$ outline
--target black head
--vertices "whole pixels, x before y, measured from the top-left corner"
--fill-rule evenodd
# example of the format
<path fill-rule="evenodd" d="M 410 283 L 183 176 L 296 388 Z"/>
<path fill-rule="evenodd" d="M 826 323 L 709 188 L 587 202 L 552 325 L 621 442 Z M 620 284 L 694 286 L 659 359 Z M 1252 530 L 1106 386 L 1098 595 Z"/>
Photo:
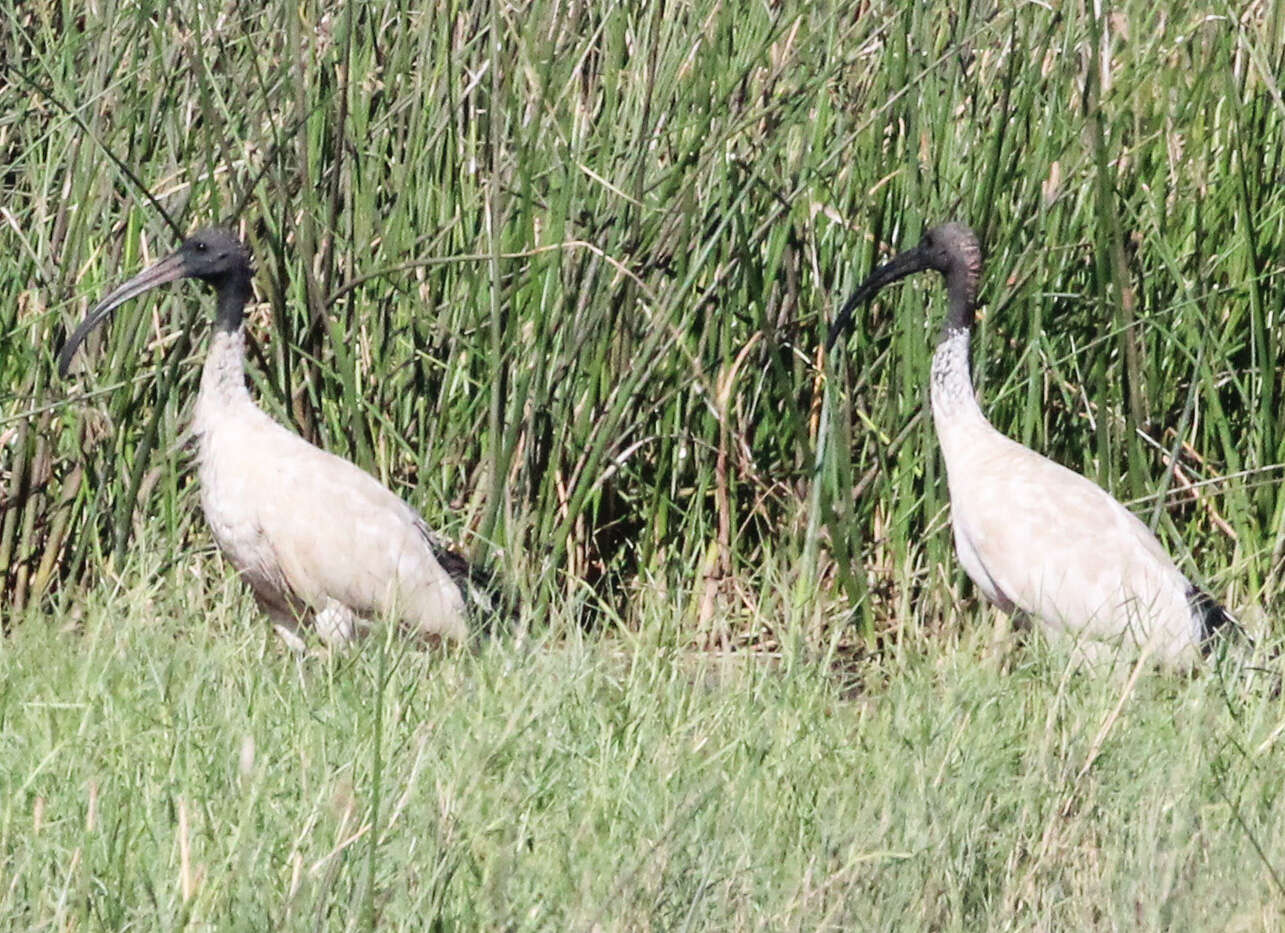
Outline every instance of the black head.
<path fill-rule="evenodd" d="M 219 228 L 212 228 L 194 233 L 173 253 L 127 281 L 99 302 L 67 340 L 59 354 L 58 369 L 60 376 L 65 376 L 75 351 L 93 329 L 103 322 L 121 304 L 162 284 L 186 277 L 197 278 L 214 286 L 220 295 L 220 315 L 228 314 L 234 316 L 233 324 L 239 325 L 241 309 L 249 297 L 252 266 L 249 253 L 233 232 Z"/>
<path fill-rule="evenodd" d="M 882 288 L 918 271 L 936 270 L 944 276 L 953 305 L 958 302 L 963 313 L 971 314 L 976 297 L 982 259 L 980 244 L 972 230 L 963 224 L 948 222 L 927 231 L 917 246 L 900 254 L 875 270 L 847 301 L 833 323 L 827 339 L 826 348 L 830 349 L 840 335 L 852 325 L 854 312 L 857 307 L 871 300 Z"/>
<path fill-rule="evenodd" d="M 207 282 L 218 288 L 225 281 L 231 278 L 249 280 L 252 274 L 252 263 L 248 251 L 232 231 L 220 228 L 210 228 L 196 233 L 185 240 L 173 256 L 180 259 L 183 271 L 177 277 L 193 277 Z"/>

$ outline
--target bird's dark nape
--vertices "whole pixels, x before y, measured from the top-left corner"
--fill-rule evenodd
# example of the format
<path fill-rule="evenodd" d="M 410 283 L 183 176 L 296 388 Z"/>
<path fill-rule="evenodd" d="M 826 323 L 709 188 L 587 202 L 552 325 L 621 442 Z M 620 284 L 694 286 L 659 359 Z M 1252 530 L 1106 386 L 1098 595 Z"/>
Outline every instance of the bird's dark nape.
<path fill-rule="evenodd" d="M 1200 626 L 1202 650 L 1208 653 L 1216 636 L 1228 634 L 1233 631 L 1241 632 L 1240 627 L 1226 609 L 1211 596 L 1195 586 L 1190 586 L 1185 595 L 1193 616 Z"/>

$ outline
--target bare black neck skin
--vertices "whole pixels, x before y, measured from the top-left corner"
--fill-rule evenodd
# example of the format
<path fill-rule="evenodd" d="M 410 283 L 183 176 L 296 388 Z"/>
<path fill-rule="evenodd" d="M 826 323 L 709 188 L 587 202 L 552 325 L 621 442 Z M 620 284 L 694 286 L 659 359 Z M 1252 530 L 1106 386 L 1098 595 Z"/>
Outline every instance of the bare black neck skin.
<path fill-rule="evenodd" d="M 943 327 L 943 339 L 949 332 L 961 330 L 971 331 L 975 322 L 975 309 L 976 289 L 975 280 L 963 266 L 963 262 L 955 262 L 945 275 L 948 298 L 948 312 Z"/>
<path fill-rule="evenodd" d="M 950 422 L 959 419 L 971 421 L 978 417 L 985 420 L 978 404 L 971 378 L 970 355 L 970 337 L 975 321 L 976 280 L 961 263 L 954 263 L 945 274 L 948 296 L 948 310 L 932 361 L 931 392 L 934 416 L 940 436 Z"/>
<path fill-rule="evenodd" d="M 218 281 L 213 283 L 217 291 L 217 307 L 215 321 L 216 332 L 233 333 L 241 328 L 244 318 L 244 309 L 251 296 L 250 274 L 248 269 L 237 269 L 228 273 Z"/>
<path fill-rule="evenodd" d="M 214 284 L 217 290 L 217 306 L 214 328 L 204 366 L 200 391 L 198 395 L 196 420 L 203 443 L 212 443 L 211 425 L 218 423 L 221 416 L 239 404 L 252 404 L 245 381 L 244 368 L 244 310 L 251 294 L 249 272 L 245 271 L 227 274 Z"/>

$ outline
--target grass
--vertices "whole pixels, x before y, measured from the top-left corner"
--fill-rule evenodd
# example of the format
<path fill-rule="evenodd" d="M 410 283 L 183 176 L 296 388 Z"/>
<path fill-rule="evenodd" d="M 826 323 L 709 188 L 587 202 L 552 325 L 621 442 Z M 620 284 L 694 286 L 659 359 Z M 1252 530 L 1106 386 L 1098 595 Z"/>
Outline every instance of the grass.
<path fill-rule="evenodd" d="M 1277 705 L 1252 683 L 1072 678 L 1038 644 L 986 663 L 989 620 L 952 554 L 944 479 L 924 402 L 940 287 L 910 283 L 870 307 L 843 355 L 826 361 L 817 347 L 844 294 L 880 259 L 948 216 L 974 225 L 988 250 L 974 376 L 999 429 L 1102 483 L 1151 522 L 1184 571 L 1245 617 L 1279 614 L 1285 542 L 1282 304 L 1285 18 L 1274 4 L 1230 7 L 889 4 L 437 4 L 93 4 L 84 11 L 33 0 L 0 12 L 0 549 L 3 918 L 10 926 L 631 928 L 716 927 L 1270 927 L 1282 904 Z M 521 597 L 532 641 L 443 656 L 373 643 L 354 656 L 299 665 L 282 655 L 210 547 L 184 446 L 210 301 L 190 285 L 129 304 L 84 352 L 71 382 L 55 380 L 52 353 L 93 300 L 193 228 L 221 219 L 239 225 L 259 262 L 251 320 L 253 392 L 273 417 L 381 477 L 469 553 L 496 563 Z"/>
<path fill-rule="evenodd" d="M 926 642 L 865 672 L 862 690 L 820 662 L 797 656 L 711 655 L 673 645 L 668 601 L 650 601 L 634 634 L 486 643 L 473 652 L 431 653 L 370 641 L 357 653 L 298 662 L 276 644 L 236 590 L 211 595 L 192 572 L 218 573 L 217 561 L 201 560 L 163 575 L 136 563 L 89 592 L 81 619 L 31 615 L 9 640 L 0 663 L 4 715 L 0 735 L 0 848 L 5 852 L 0 910 L 4 928 L 367 929 L 368 905 L 379 929 L 825 929 L 1270 928 L 1285 897 L 1277 874 L 1285 864 L 1285 814 L 1279 803 L 1285 752 L 1279 703 L 1212 674 L 1184 682 L 1149 676 L 1135 684 L 1068 674 L 1035 644 L 1014 654 L 1007 673 L 981 661 L 984 638 Z"/>

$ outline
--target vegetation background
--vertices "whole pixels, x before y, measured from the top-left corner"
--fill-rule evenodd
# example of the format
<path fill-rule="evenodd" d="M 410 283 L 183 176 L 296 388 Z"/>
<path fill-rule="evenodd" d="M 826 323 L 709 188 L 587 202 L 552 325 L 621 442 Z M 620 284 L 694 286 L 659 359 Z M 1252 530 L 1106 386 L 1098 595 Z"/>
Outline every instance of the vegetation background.
<path fill-rule="evenodd" d="M 1219 678 L 1097 683 L 1029 644 L 998 667 L 985 659 L 990 617 L 953 559 L 943 474 L 924 407 L 939 285 L 925 278 L 881 299 L 837 360 L 818 351 L 828 319 L 873 264 L 945 217 L 974 225 L 988 252 L 974 371 L 998 428 L 1099 481 L 1151 521 L 1185 570 L 1249 619 L 1274 616 L 1285 558 L 1285 419 L 1281 419 L 1285 13 L 1278 5 L 685 3 L 225 4 L 29 0 L 0 13 L 0 578 L 7 638 L 0 650 L 0 911 L 8 928 L 497 928 L 1272 927 L 1285 903 L 1280 706 L 1264 690 Z M 346 657 L 295 663 L 279 649 L 213 548 L 199 514 L 184 434 L 210 309 L 192 285 L 129 304 L 81 356 L 83 371 L 60 384 L 51 361 L 64 332 L 114 283 L 215 218 L 238 224 L 259 258 L 251 367 L 258 399 L 277 419 L 375 473 L 472 554 L 495 563 L 521 596 L 531 640 L 442 657 L 383 641 Z"/>

